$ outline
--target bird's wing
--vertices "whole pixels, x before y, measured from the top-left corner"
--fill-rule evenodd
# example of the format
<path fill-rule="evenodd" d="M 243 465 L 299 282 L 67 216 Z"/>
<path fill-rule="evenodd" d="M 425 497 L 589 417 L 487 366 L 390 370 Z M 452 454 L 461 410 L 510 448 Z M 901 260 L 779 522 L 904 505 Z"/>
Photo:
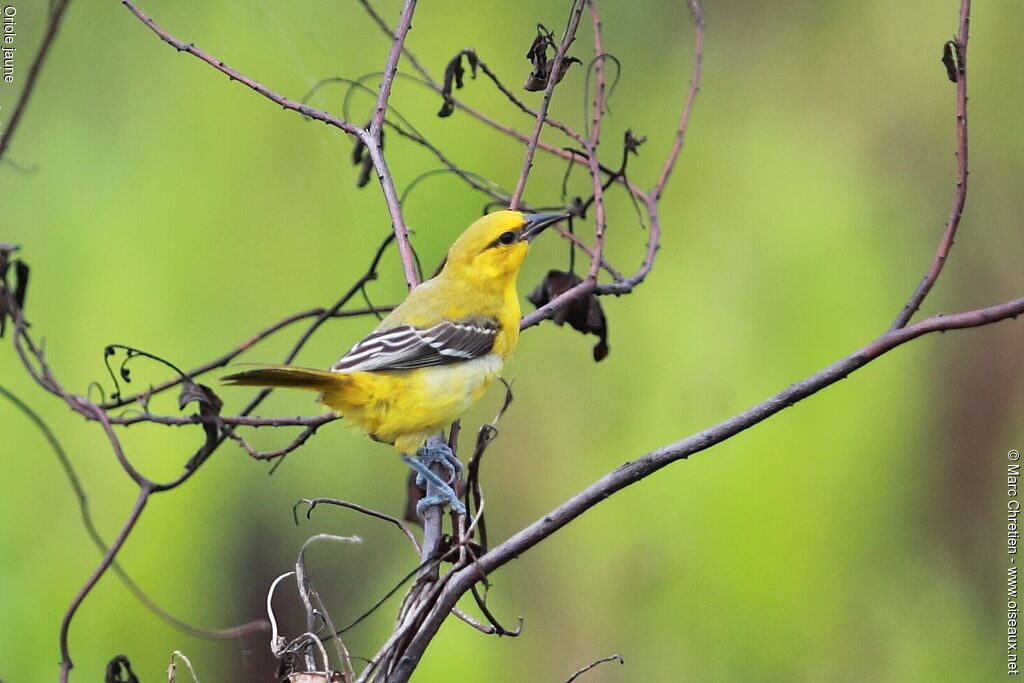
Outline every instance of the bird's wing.
<path fill-rule="evenodd" d="M 466 361 L 485 355 L 491 351 L 499 328 L 496 320 L 474 320 L 457 322 L 445 321 L 428 328 L 422 328 L 406 325 L 375 331 L 351 348 L 331 369 L 340 372 L 350 372 L 384 370 L 406 370 Z"/>

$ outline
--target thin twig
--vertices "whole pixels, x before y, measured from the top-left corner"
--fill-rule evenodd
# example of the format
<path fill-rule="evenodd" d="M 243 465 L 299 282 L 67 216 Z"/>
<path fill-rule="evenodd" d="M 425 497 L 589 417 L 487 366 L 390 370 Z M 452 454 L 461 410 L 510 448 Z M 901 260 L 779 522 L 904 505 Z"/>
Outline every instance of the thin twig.
<path fill-rule="evenodd" d="M 596 283 L 603 257 L 606 222 L 604 191 L 598 159 L 598 147 L 601 137 L 601 126 L 605 112 L 605 56 L 602 33 L 602 26 L 596 0 L 586 0 L 592 20 L 595 57 L 593 63 L 595 74 L 595 95 L 589 133 L 585 143 L 587 154 L 586 159 L 592 181 L 593 201 L 595 212 L 595 234 L 592 257 L 587 279 L 592 282 Z"/>
<path fill-rule="evenodd" d="M 93 520 L 89 506 L 86 492 L 67 454 L 54 433 L 38 414 L 16 396 L 0 384 L 0 393 L 15 405 L 35 424 L 49 444 L 57 457 L 71 485 L 79 504 L 80 515 L 87 532 L 101 554 L 106 554 L 109 550 Z M 203 638 L 220 639 L 236 638 L 251 632 L 269 630 L 269 623 L 263 620 L 255 620 L 238 626 L 220 629 L 210 629 L 200 628 L 187 623 L 171 614 L 153 600 L 128 574 L 115 559 L 111 564 L 111 569 L 139 602 L 161 619 L 184 633 Z"/>
<path fill-rule="evenodd" d="M 329 309 L 315 308 L 289 315 L 255 334 L 229 351 L 218 357 L 184 373 L 189 379 L 194 379 L 212 370 L 226 366 L 233 360 L 259 343 L 297 322 L 313 317 L 323 317 L 336 318 L 357 317 L 392 311 L 394 306 L 384 306 L 340 311 L 327 315 Z M 98 404 L 104 409 L 108 410 L 128 405 L 144 397 L 150 397 L 182 383 L 185 379 L 180 376 L 176 376 L 138 393 Z"/>
<path fill-rule="evenodd" d="M 609 656 L 599 659 L 579 669 L 566 680 L 565 683 L 571 683 L 583 674 L 601 664 L 613 661 L 618 661 L 624 665 L 624 660 L 620 654 L 614 654 Z"/>
<path fill-rule="evenodd" d="M 293 508 L 293 517 L 297 523 L 296 511 L 298 504 L 306 504 L 308 508 L 305 515 L 309 520 L 314 509 L 320 504 L 332 505 L 349 509 L 394 524 L 409 540 L 415 550 L 419 554 L 419 544 L 411 530 L 400 520 L 393 516 L 347 501 L 336 499 L 319 497 L 321 498 L 301 499 Z"/>
<path fill-rule="evenodd" d="M 25 84 L 13 109 L 9 120 L 0 137 L 0 159 L 2 159 L 8 148 L 33 92 L 39 75 L 53 45 L 70 0 L 57 0 L 50 5 L 50 16 L 39 47 L 28 71 Z"/>
<path fill-rule="evenodd" d="M 98 566 L 76 595 L 62 618 L 59 633 L 60 653 L 61 651 L 60 676 L 61 683 L 67 683 L 70 671 L 73 666 L 68 643 L 68 639 L 70 623 L 82 602 L 110 566 L 112 562 L 138 520 L 152 491 L 149 486 L 141 486 L 136 501 L 130 514 L 117 536 Z"/>
<path fill-rule="evenodd" d="M 676 130 L 673 143 L 657 181 L 649 194 L 656 202 L 661 197 L 670 176 L 675 166 L 684 143 L 695 100 L 700 87 L 702 72 L 704 27 L 702 7 L 699 0 L 687 0 L 694 25 L 694 44 L 692 62 L 692 69 L 686 98 Z"/>
<path fill-rule="evenodd" d="M 958 33 L 951 46 L 955 53 L 956 97 L 956 151 L 957 163 L 955 187 L 950 211 L 945 225 L 945 229 L 929 269 L 893 323 L 891 329 L 898 329 L 905 326 L 920 306 L 940 275 L 954 241 L 961 220 L 967 197 L 968 166 L 967 75 L 967 54 L 971 0 L 961 0 Z"/>
<path fill-rule="evenodd" d="M 232 81 L 236 81 L 246 86 L 285 109 L 295 111 L 305 116 L 332 126 L 352 135 L 359 136 L 366 133 L 362 128 L 331 114 L 283 96 L 228 66 L 221 60 L 189 43 L 177 39 L 161 27 L 131 0 L 121 0 L 122 4 L 164 41 L 180 52 L 185 52 L 201 60 L 227 76 Z"/>
<path fill-rule="evenodd" d="M 415 258 L 408 238 L 408 228 L 404 221 L 400 201 L 382 149 L 381 134 L 391 92 L 406 37 L 411 26 L 417 0 L 405 0 L 399 23 L 393 37 L 380 85 L 374 114 L 367 131 L 361 136 L 378 175 L 382 192 L 392 220 L 392 228 L 395 235 L 408 290 L 414 288 L 419 282 Z"/>
<path fill-rule="evenodd" d="M 509 204 L 509 209 L 516 209 L 519 205 L 522 198 L 527 180 L 533 165 L 533 160 L 538 144 L 554 89 L 558 82 L 563 62 L 569 48 L 575 39 L 576 33 L 583 10 L 585 0 L 574 0 L 569 19 L 561 41 L 552 60 L 546 88 L 537 115 L 533 131 L 527 143 L 522 169 L 519 176 Z"/>

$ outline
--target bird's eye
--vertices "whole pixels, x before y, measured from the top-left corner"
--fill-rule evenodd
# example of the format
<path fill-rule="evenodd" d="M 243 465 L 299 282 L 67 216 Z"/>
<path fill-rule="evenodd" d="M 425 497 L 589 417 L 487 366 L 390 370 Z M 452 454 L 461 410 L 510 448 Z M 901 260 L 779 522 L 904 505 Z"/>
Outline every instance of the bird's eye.
<path fill-rule="evenodd" d="M 509 232 L 502 233 L 497 240 L 497 243 L 504 245 L 509 245 L 513 244 L 516 240 L 516 236 L 514 232 L 508 231 Z"/>

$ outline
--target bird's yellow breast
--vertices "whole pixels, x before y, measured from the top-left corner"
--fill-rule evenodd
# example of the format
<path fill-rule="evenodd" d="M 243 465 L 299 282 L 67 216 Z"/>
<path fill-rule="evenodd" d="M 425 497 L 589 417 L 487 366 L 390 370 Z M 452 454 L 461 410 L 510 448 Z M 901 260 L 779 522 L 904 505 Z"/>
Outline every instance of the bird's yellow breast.
<path fill-rule="evenodd" d="M 349 373 L 344 375 L 343 389 L 335 392 L 324 391 L 320 402 L 345 416 L 350 425 L 363 431 L 376 440 L 394 445 L 399 452 L 412 454 L 432 435 L 440 431 L 456 420 L 478 399 L 501 372 L 504 360 L 494 352 L 473 360 L 449 365 L 435 366 L 409 371 L 382 371 Z"/>

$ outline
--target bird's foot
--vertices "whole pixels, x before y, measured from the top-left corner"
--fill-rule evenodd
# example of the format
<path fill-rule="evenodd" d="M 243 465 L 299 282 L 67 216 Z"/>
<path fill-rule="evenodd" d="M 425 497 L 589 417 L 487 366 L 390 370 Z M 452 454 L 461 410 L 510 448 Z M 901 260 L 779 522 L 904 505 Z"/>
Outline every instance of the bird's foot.
<path fill-rule="evenodd" d="M 459 514 L 466 514 L 466 509 L 449 483 L 454 481 L 461 470 L 461 465 L 450 449 L 445 444 L 432 444 L 421 447 L 413 458 L 402 453 L 401 458 L 418 473 L 416 484 L 429 493 L 417 503 L 416 509 L 419 516 L 424 518 L 427 507 L 448 504 Z M 452 472 L 447 482 L 429 468 L 437 462 Z"/>
<path fill-rule="evenodd" d="M 441 464 L 445 469 L 450 471 L 451 473 L 447 480 L 448 485 L 453 484 L 461 474 L 463 467 L 460 460 L 456 457 L 449 446 L 442 442 L 429 442 L 417 450 L 417 456 L 422 462 L 428 466 L 435 463 Z"/>

